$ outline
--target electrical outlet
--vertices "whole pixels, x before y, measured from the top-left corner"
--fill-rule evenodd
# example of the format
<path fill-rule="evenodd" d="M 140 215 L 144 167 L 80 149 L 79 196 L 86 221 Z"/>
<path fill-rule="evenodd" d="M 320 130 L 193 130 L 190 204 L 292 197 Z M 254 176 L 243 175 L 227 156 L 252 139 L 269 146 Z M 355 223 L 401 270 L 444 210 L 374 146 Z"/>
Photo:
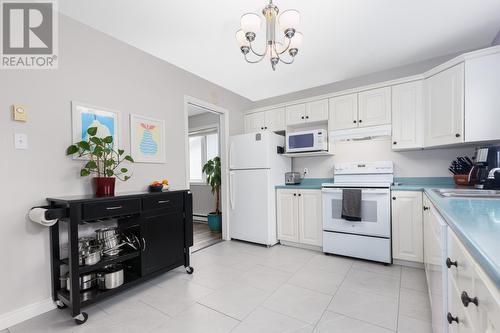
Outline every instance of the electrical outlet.
<path fill-rule="evenodd" d="M 24 106 L 20 105 L 12 105 L 12 108 L 11 106 L 13 120 L 22 122 L 26 122 L 27 120 L 27 114 L 25 109 Z"/>
<path fill-rule="evenodd" d="M 304 172 L 303 170 L 304 174 L 305 176 L 308 172 L 308 168 L 304 168 Z"/>
<path fill-rule="evenodd" d="M 27 150 L 28 148 L 28 138 L 27 134 L 21 133 L 15 133 L 14 135 L 14 139 L 15 149 L 20 150 Z"/>

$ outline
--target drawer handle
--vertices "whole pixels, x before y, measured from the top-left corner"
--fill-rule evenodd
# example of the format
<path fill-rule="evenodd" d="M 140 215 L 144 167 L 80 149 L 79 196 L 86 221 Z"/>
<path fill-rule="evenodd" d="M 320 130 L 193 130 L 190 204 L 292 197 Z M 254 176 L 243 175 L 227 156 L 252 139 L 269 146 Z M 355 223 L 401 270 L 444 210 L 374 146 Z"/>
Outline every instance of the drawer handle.
<path fill-rule="evenodd" d="M 122 206 L 115 206 L 113 207 L 106 207 L 107 210 L 116 210 L 121 209 L 124 207 Z"/>
<path fill-rule="evenodd" d="M 451 313 L 449 311 L 447 315 L 447 320 L 449 324 L 451 324 L 455 321 L 458 325 L 459 321 L 459 318 L 457 317 L 453 317 Z"/>
<path fill-rule="evenodd" d="M 158 203 L 161 204 L 168 203 L 171 201 L 169 200 L 159 200 Z"/>
<path fill-rule="evenodd" d="M 446 261 L 446 265 L 450 270 L 451 266 L 459 267 L 457 265 L 457 261 L 453 261 L 449 258 L 447 258 Z"/>
<path fill-rule="evenodd" d="M 430 209 L 429 207 L 425 206 L 423 206 L 423 210 L 426 211 Z"/>
<path fill-rule="evenodd" d="M 467 307 L 471 303 L 476 304 L 474 305 L 478 306 L 478 298 L 476 297 L 473 298 L 469 297 L 469 296 L 466 291 L 463 291 L 461 295 L 461 300 L 464 306 Z"/>

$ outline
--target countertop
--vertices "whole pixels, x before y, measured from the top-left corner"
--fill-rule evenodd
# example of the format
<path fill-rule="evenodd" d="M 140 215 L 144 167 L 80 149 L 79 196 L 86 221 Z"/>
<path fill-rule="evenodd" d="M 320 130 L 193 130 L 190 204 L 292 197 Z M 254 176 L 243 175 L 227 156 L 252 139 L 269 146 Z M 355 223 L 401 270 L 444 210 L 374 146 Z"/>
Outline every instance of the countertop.
<path fill-rule="evenodd" d="M 422 191 L 426 193 L 448 225 L 455 233 L 469 252 L 497 287 L 500 288 L 500 199 L 488 199 L 444 198 L 435 193 L 432 189 L 455 188 L 462 188 L 453 184 L 453 179 L 449 177 L 417 177 L 395 178 L 391 191 Z M 333 182 L 333 178 L 307 178 L 297 185 L 284 185 L 276 186 L 277 189 L 321 189 L 321 183 Z"/>
<path fill-rule="evenodd" d="M 426 185 L 420 184 L 416 185 L 408 184 L 404 184 L 400 186 L 393 186 L 391 190 L 416 191 L 421 191 L 425 192 L 438 211 L 469 252 L 497 287 L 500 288 L 500 199 L 489 199 L 447 198 L 443 198 L 432 189 L 447 188 L 459 188 L 458 186 L 450 185 Z"/>

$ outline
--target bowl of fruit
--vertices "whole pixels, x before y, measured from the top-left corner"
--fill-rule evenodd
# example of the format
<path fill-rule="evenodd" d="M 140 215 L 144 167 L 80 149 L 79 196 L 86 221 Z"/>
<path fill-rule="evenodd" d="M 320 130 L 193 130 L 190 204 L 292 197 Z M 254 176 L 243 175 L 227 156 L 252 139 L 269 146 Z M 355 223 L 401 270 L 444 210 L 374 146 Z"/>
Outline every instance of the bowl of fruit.
<path fill-rule="evenodd" d="M 160 192 L 165 191 L 169 189 L 169 184 L 168 180 L 164 179 L 163 181 L 153 181 L 149 186 L 149 191 L 152 192 Z"/>

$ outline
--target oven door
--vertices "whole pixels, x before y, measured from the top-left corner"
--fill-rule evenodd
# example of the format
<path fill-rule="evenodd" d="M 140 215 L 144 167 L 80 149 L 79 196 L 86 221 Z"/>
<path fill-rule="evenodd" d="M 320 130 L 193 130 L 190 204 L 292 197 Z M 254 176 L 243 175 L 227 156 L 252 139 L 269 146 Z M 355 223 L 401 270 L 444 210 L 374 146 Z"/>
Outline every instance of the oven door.
<path fill-rule="evenodd" d="M 390 222 L 390 188 L 362 188 L 361 221 L 348 221 L 341 218 L 342 208 L 342 188 L 322 188 L 323 212 L 323 230 L 329 231 L 389 238 L 391 229 Z"/>

